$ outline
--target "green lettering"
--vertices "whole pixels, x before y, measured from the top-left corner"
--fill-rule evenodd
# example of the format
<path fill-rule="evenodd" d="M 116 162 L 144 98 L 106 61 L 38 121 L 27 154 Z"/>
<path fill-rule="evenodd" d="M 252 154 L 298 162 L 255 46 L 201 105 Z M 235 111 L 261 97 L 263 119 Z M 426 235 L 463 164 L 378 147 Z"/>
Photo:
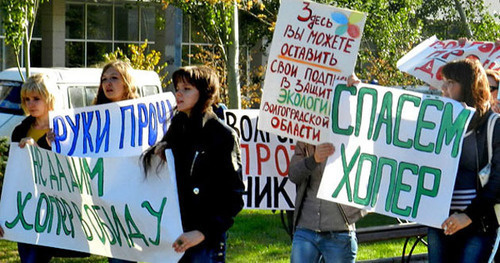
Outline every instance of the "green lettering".
<path fill-rule="evenodd" d="M 392 207 L 391 211 L 396 214 L 403 216 L 409 216 L 411 209 L 412 208 L 408 206 L 404 209 L 399 208 L 398 205 L 399 198 L 401 191 L 410 192 L 411 190 L 411 186 L 402 182 L 403 180 L 403 175 L 405 170 L 408 170 L 412 172 L 412 174 L 417 175 L 418 173 L 418 167 L 417 165 L 405 162 L 401 162 L 399 165 L 398 170 L 398 174 L 396 183 L 396 187 L 394 193 L 394 198 L 392 203 Z"/>
<path fill-rule="evenodd" d="M 430 197 L 436 197 L 439 189 L 441 176 L 441 170 L 434 168 L 424 166 L 420 168 L 419 174 L 416 193 L 413 206 L 412 217 L 416 219 L 421 198 L 424 195 Z M 426 174 L 429 174 L 433 175 L 433 183 L 431 189 L 426 189 L 424 186 Z"/>
<path fill-rule="evenodd" d="M 453 106 L 451 103 L 447 103 L 444 108 L 444 112 L 442 116 L 441 125 L 439 130 L 438 137 L 436 143 L 435 153 L 438 154 L 440 153 L 443 145 L 443 141 L 448 146 L 454 138 L 451 156 L 454 158 L 458 156 L 459 152 L 461 139 L 464 133 L 465 125 L 471 113 L 471 111 L 467 109 L 463 109 L 459 114 L 455 120 L 453 120 Z"/>
<path fill-rule="evenodd" d="M 332 105 L 333 106 L 331 119 L 332 121 L 332 130 L 335 134 L 348 135 L 352 135 L 353 131 L 353 127 L 351 126 L 346 127 L 348 128 L 343 129 L 339 127 L 339 123 L 338 122 L 340 114 L 340 109 L 339 108 L 340 104 L 341 94 L 344 90 L 345 91 L 349 92 L 352 96 L 356 94 L 356 87 L 347 87 L 347 86 L 343 84 L 338 84 L 340 85 L 337 85 L 334 91 L 334 95 Z"/>
<path fill-rule="evenodd" d="M 398 101 L 394 131 L 394 145 L 403 148 L 408 148 L 408 149 L 412 147 L 413 142 L 410 138 L 406 141 L 401 141 L 399 137 L 400 126 L 402 117 L 402 113 L 404 106 L 405 102 L 412 102 L 416 107 L 420 105 L 421 98 L 408 94 L 405 94 L 401 95 Z"/>
<path fill-rule="evenodd" d="M 344 184 L 345 184 L 348 199 L 351 203 L 352 199 L 352 194 L 349 179 L 349 175 L 360 153 L 360 147 L 357 148 L 351 160 L 347 166 L 347 163 L 345 153 L 345 146 L 343 143 L 341 146 L 341 153 L 343 169 L 343 177 L 335 190 L 332 195 L 335 199 L 338 195 Z"/>
<path fill-rule="evenodd" d="M 357 106 L 356 114 L 355 135 L 358 138 L 362 122 L 363 109 L 364 103 L 364 99 L 365 95 L 371 95 L 372 99 L 371 108 L 371 112 L 369 122 L 368 135 L 368 139 L 370 139 L 373 130 L 373 126 L 376 114 L 378 95 L 376 90 L 371 88 L 366 88 L 364 87 L 359 90 Z"/>
<path fill-rule="evenodd" d="M 366 206 L 369 204 L 372 192 L 373 182 L 373 176 L 371 176 L 375 174 L 377 160 L 376 156 L 369 154 L 363 153 L 360 157 L 358 162 L 358 166 L 355 180 L 354 191 L 354 202 Z M 359 184 L 360 184 L 363 167 L 366 159 L 370 164 L 370 169 L 369 178 L 367 186 L 367 190 L 365 198 L 359 197 Z"/>
<path fill-rule="evenodd" d="M 154 210 L 151 205 L 148 201 L 144 201 L 141 205 L 141 207 L 146 208 L 150 214 L 157 218 L 157 233 L 155 241 L 150 238 L 148 240 L 154 245 L 158 246 L 160 242 L 161 224 L 162 217 L 164 208 L 166 204 L 168 198 L 164 197 L 161 204 L 160 209 L 157 211 Z"/>

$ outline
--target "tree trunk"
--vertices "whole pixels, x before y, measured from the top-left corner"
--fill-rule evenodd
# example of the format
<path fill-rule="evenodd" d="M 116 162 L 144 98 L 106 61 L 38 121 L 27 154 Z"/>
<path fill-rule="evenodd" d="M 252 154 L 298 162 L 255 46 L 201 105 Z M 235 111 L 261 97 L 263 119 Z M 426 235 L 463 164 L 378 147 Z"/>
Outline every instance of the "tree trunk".
<path fill-rule="evenodd" d="M 241 109 L 241 97 L 239 75 L 239 48 L 238 15 L 238 10 L 236 1 L 233 1 L 233 12 L 231 24 L 231 32 L 230 36 L 232 44 L 228 46 L 227 69 L 227 80 L 229 99 L 229 103 L 228 107 L 232 109 Z"/>
<path fill-rule="evenodd" d="M 26 78 L 29 78 L 30 74 L 30 40 L 28 37 L 28 32 L 26 29 L 26 32 L 24 42 L 24 65 L 26 74 Z"/>
<path fill-rule="evenodd" d="M 470 38 L 472 38 L 472 32 L 469 25 L 467 21 L 467 18 L 459 0 L 454 0 L 456 8 L 460 16 L 462 22 L 465 27 L 467 33 L 467 37 Z"/>

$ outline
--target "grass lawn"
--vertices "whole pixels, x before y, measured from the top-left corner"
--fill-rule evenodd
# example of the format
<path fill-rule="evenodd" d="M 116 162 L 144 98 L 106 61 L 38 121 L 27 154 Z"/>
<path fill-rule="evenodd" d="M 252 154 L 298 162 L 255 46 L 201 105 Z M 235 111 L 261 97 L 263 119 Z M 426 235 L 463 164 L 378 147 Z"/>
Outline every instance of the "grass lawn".
<path fill-rule="evenodd" d="M 227 262 L 243 263 L 256 262 L 289 262 L 289 258 L 291 246 L 291 242 L 290 238 L 282 226 L 279 213 L 265 210 L 243 210 L 236 219 L 235 225 L 230 229 L 227 252 Z M 359 244 L 358 260 L 362 260 L 401 256 L 401 252 L 403 247 L 404 239 L 380 242 Z M 0 262 L 19 262 L 16 243 L 4 240 L 0 240 Z M 394 223 L 395 219 L 390 218 L 374 214 L 370 214 L 357 224 L 357 228 L 369 226 Z M 51 262 L 62 262 L 66 263 L 73 262 L 79 263 L 90 262 L 94 263 L 101 262 L 107 262 L 106 258 L 97 256 L 93 256 L 89 258 L 77 259 L 66 259 L 58 258 Z M 424 245 L 419 244 L 414 253 L 426 253 L 427 249 Z"/>

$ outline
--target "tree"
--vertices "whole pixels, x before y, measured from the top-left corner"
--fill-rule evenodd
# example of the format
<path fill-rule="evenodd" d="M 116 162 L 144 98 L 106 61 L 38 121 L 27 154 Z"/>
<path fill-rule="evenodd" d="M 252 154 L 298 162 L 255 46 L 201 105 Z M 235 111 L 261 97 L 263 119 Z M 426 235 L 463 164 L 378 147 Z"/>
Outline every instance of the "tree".
<path fill-rule="evenodd" d="M 2 0 L 1 5 L 3 20 L 3 25 L 5 32 L 5 43 L 11 45 L 15 54 L 17 66 L 22 79 L 24 82 L 24 77 L 21 72 L 20 67 L 21 67 L 20 62 L 21 48 L 24 47 L 24 65 L 26 69 L 26 76 L 30 76 L 30 58 L 29 53 L 33 30 L 37 12 L 40 4 L 44 2 L 44 0 L 22 0 L 24 1 L 16 0 L 15 1 L 9 0 Z"/>
<path fill-rule="evenodd" d="M 171 4 L 183 10 L 184 14 L 192 17 L 192 23 L 202 31 L 203 38 L 209 43 L 214 44 L 224 63 L 227 70 L 227 87 L 229 95 L 229 108 L 240 108 L 241 101 L 240 96 L 238 61 L 239 55 L 238 18 L 237 20 L 238 12 L 236 0 L 162 0 L 163 4 L 167 6 Z"/>

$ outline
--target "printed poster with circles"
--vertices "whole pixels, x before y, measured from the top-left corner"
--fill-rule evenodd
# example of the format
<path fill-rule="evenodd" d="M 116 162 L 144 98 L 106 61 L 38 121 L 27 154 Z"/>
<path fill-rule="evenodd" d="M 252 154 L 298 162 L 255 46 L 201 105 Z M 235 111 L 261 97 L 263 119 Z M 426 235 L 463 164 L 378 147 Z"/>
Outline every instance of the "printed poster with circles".
<path fill-rule="evenodd" d="M 366 15 L 360 12 L 299 0 L 285 0 L 281 3 L 267 66 L 259 118 L 259 129 L 282 136 L 314 144 L 329 141 L 331 102 L 335 81 L 346 81 L 347 77 L 353 73 L 365 23 Z"/>

